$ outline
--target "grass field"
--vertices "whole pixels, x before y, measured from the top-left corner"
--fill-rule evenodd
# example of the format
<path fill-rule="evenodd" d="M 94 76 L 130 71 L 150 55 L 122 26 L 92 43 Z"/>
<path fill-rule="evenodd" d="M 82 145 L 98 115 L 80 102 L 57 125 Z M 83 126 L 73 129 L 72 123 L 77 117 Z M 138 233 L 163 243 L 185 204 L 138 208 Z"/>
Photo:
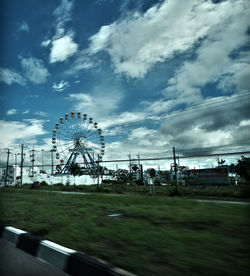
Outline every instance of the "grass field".
<path fill-rule="evenodd" d="M 0 189 L 0 221 L 13 226 L 33 233 L 63 245 L 102 259 L 139 275 L 250 275 L 249 259 L 250 255 L 250 242 L 249 235 L 250 231 L 249 206 L 245 205 L 235 205 L 192 201 L 188 199 L 158 196 L 128 195 L 115 196 L 99 194 L 83 195 L 64 195 L 56 193 L 42 191 L 20 190 L 9 188 Z M 109 216 L 107 215 L 121 213 L 121 216 Z"/>
<path fill-rule="evenodd" d="M 250 184 L 248 183 L 247 185 L 231 186 L 199 186 L 195 187 L 187 186 L 179 186 L 178 196 L 195 198 L 193 197 L 202 198 L 220 198 L 234 200 L 242 199 L 246 200 L 250 200 Z M 109 185 L 111 184 L 102 183 L 100 192 L 103 193 L 134 194 L 141 195 L 150 195 L 150 186 L 136 185 L 116 184 Z M 71 185 L 55 184 L 53 185 L 41 185 L 35 189 L 38 190 L 63 191 L 88 192 L 92 193 L 97 191 L 97 185 L 77 185 L 75 186 Z M 156 196 L 176 196 L 176 189 L 175 185 L 171 186 L 165 185 L 158 186 L 156 184 L 154 188 Z M 30 189 L 32 184 L 26 184 L 22 186 L 22 189 Z"/>

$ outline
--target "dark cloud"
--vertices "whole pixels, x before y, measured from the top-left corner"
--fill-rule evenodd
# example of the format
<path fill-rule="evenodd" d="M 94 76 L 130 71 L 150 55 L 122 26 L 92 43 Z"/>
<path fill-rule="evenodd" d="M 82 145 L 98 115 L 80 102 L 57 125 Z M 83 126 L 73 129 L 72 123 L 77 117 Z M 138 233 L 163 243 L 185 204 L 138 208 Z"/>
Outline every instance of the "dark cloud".
<path fill-rule="evenodd" d="M 196 108 L 181 112 L 177 115 L 170 117 L 164 121 L 160 130 L 160 133 L 168 138 L 169 143 L 175 145 L 183 150 L 183 154 L 191 155 L 193 151 L 187 152 L 188 149 L 199 148 L 202 154 L 218 151 L 225 145 L 232 150 L 237 147 L 250 146 L 250 122 L 249 124 L 250 116 L 250 93 L 248 97 L 238 97 L 238 101 L 230 102 L 230 98 L 219 105 L 203 105 L 202 108 Z"/>

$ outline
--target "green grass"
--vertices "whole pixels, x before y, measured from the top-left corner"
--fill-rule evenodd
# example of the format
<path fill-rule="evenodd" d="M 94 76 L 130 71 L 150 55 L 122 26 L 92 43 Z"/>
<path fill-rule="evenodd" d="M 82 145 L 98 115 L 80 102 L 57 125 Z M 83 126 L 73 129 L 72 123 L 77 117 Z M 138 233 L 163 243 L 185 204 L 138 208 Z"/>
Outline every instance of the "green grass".
<path fill-rule="evenodd" d="M 180 186 L 178 195 L 184 197 L 215 198 L 236 200 L 240 199 L 249 200 L 250 198 L 250 184 L 245 185 L 237 186 L 226 186 L 222 187 L 214 186 L 200 186 L 196 187 L 184 186 Z M 137 185 L 115 184 L 110 185 L 108 184 L 101 184 L 101 193 L 133 194 L 142 195 L 148 195 L 150 192 L 150 187 L 148 186 Z M 79 185 L 75 186 L 71 185 L 53 184 L 55 185 L 41 185 L 40 187 L 36 187 L 36 190 L 64 191 L 89 192 L 97 192 L 97 185 Z M 161 196 L 176 196 L 176 190 L 175 186 L 169 186 L 155 186 L 155 194 Z M 21 189 L 31 189 L 31 184 L 25 184 Z"/>
<path fill-rule="evenodd" d="M 85 195 L 66 195 L 41 191 L 21 190 L 8 188 L 0 190 L 0 221 L 13 226 L 33 233 L 63 245 L 107 261 L 129 271 L 142 275 L 249 275 L 250 271 L 249 264 L 250 251 L 249 244 L 250 221 L 249 216 L 249 206 L 199 202 L 181 198 L 174 198 L 159 196 L 145 196 L 127 195 L 117 196 L 97 194 Z M 124 213 L 118 217 L 108 217 L 107 214 Z"/>

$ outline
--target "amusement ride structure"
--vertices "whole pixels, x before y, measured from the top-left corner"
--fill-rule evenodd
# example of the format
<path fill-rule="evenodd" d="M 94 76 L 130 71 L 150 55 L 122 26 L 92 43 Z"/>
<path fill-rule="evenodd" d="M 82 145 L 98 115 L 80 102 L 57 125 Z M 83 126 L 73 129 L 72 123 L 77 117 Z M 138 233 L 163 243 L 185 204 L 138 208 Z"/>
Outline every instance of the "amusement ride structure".
<path fill-rule="evenodd" d="M 86 114 L 81 114 L 81 112 L 71 112 L 70 114 L 66 113 L 64 117 L 60 117 L 59 122 L 57 122 L 53 130 L 52 143 L 52 151 L 56 153 L 56 159 L 60 159 L 60 165 L 56 167 L 59 174 L 69 174 L 71 165 L 77 163 L 81 169 L 83 174 L 87 174 L 94 175 L 98 168 L 100 160 L 101 162 L 105 151 L 105 147 L 104 136 L 102 135 L 102 131 L 94 120 Z"/>

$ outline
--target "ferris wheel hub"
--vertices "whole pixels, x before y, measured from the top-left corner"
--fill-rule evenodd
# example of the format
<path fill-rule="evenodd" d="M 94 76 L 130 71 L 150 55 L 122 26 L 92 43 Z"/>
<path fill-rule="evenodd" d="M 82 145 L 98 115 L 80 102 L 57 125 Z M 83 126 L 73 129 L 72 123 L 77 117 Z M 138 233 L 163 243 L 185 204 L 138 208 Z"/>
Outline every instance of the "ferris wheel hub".
<path fill-rule="evenodd" d="M 86 144 L 86 138 L 84 135 L 82 138 L 81 136 L 78 140 L 79 145 L 81 146 L 85 146 Z"/>

